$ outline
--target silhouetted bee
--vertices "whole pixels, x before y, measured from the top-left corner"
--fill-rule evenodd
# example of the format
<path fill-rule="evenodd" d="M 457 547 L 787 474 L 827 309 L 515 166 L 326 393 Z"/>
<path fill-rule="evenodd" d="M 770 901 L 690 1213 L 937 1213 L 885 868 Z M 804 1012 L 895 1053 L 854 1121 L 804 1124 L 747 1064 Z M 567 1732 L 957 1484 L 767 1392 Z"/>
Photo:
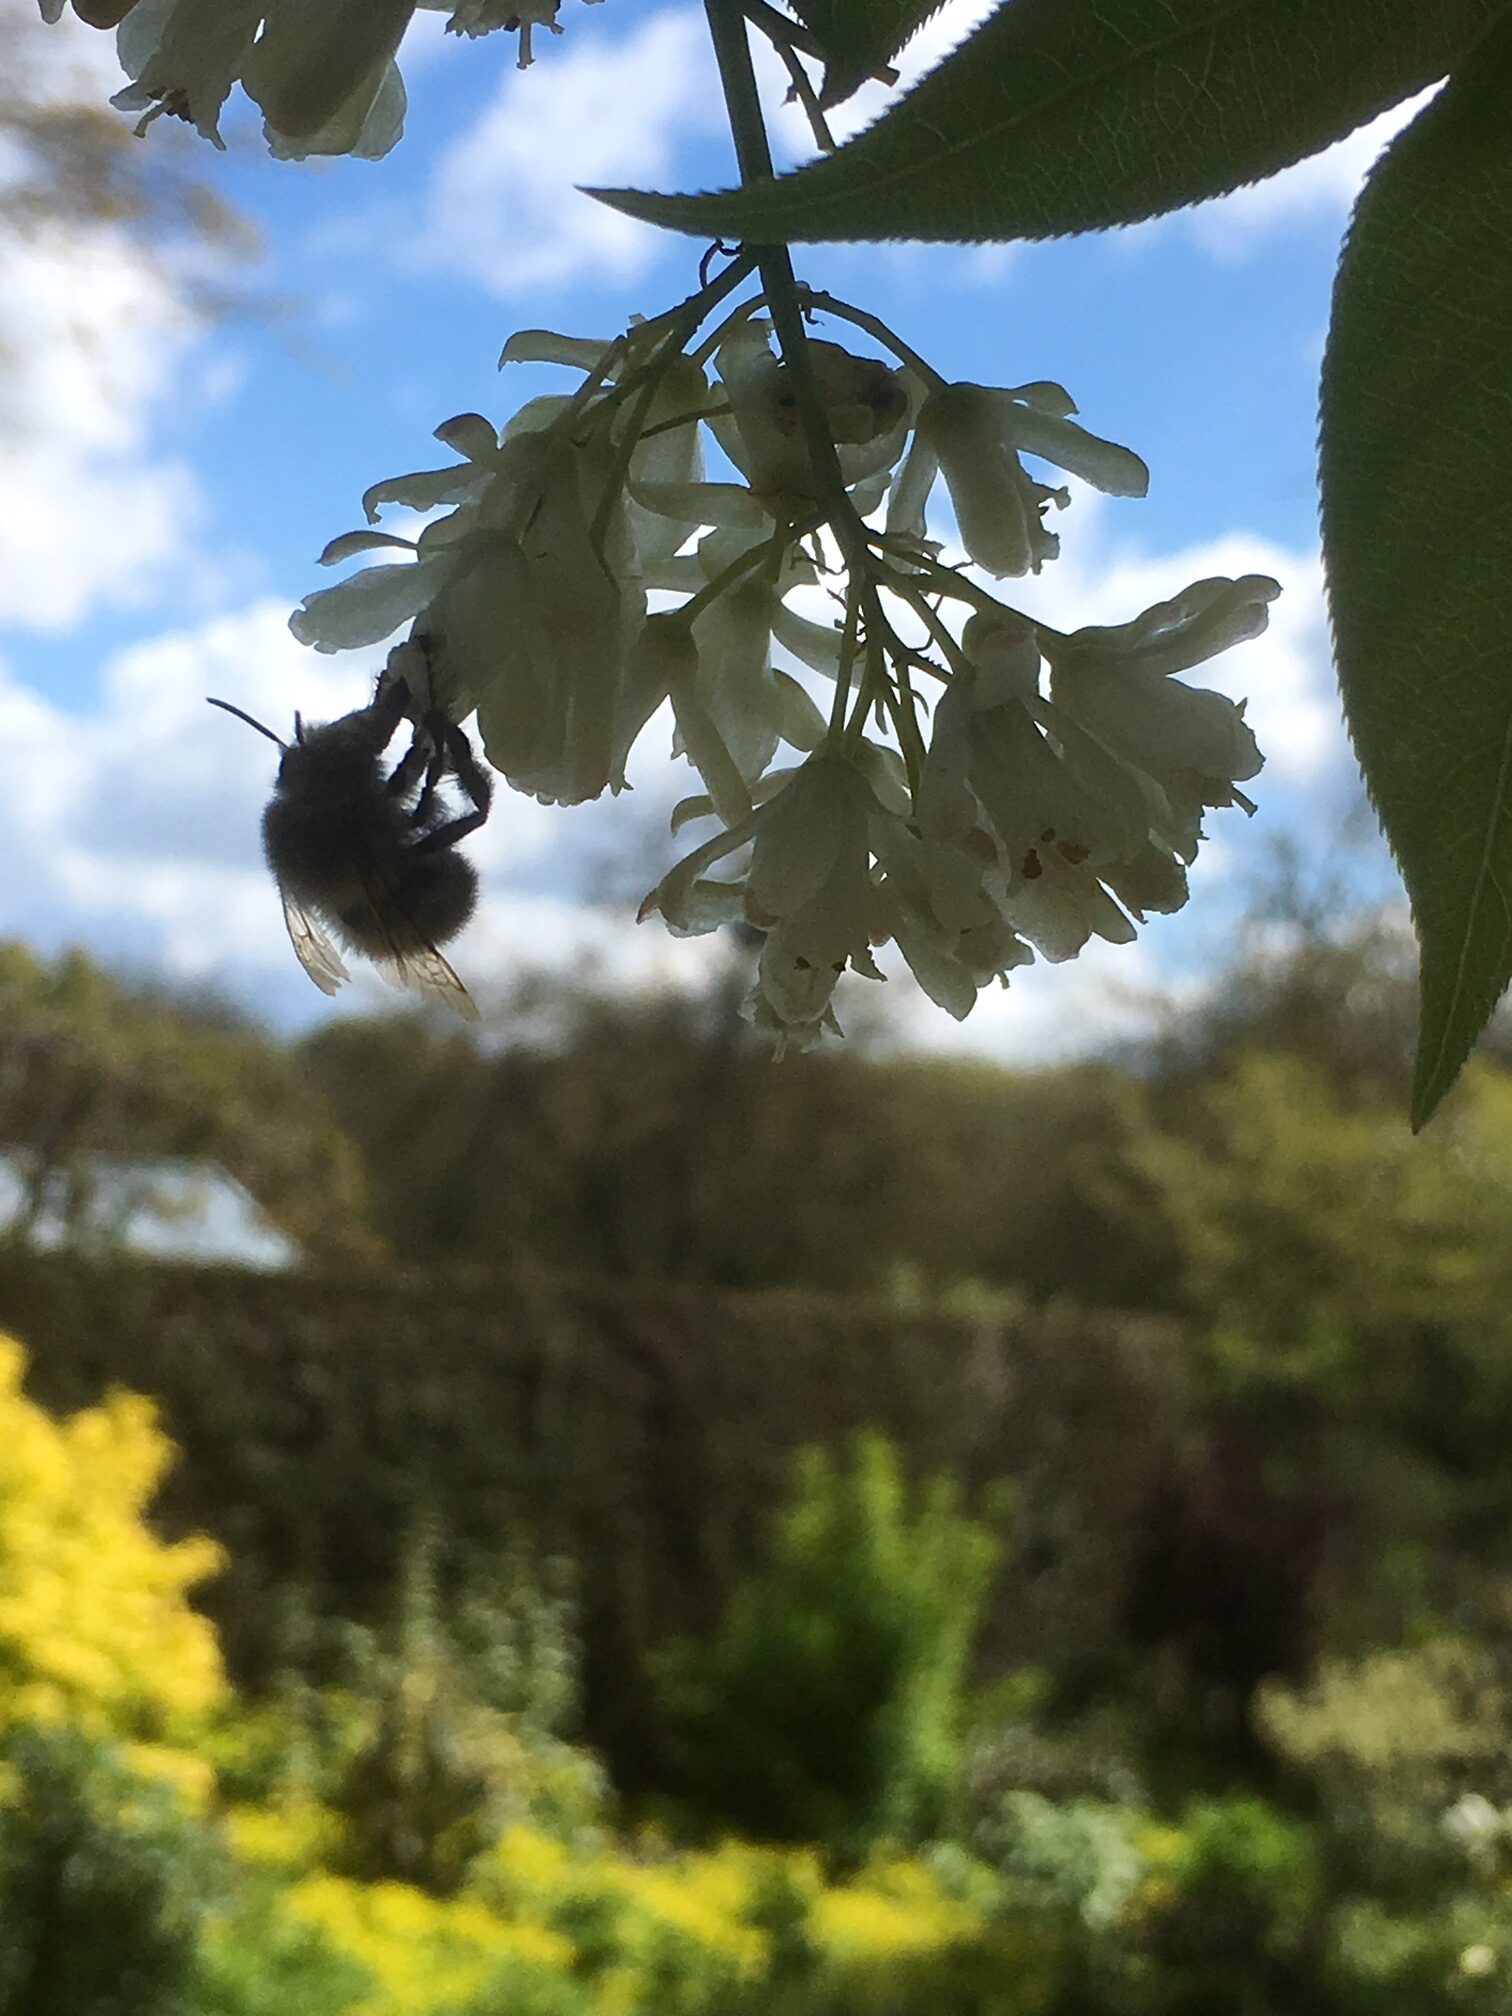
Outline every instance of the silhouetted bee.
<path fill-rule="evenodd" d="M 404 680 L 388 677 L 370 704 L 327 724 L 308 726 L 296 713 L 293 741 L 287 742 L 239 708 L 219 699 L 210 701 L 275 741 L 282 750 L 274 794 L 262 817 L 265 855 L 280 891 L 289 936 L 302 966 L 322 992 L 333 994 L 350 975 L 333 939 L 371 959 L 386 976 L 439 1000 L 468 1020 L 478 1019 L 476 1004 L 438 947 L 456 936 L 473 912 L 477 891 L 477 873 L 456 846 L 488 816 L 493 789 L 464 732 L 436 709 L 422 713 L 406 755 L 386 774 L 381 759 L 401 721 L 413 717 L 415 703 Z M 441 790 L 448 775 L 455 778 L 470 801 L 470 810 L 453 817 Z"/>

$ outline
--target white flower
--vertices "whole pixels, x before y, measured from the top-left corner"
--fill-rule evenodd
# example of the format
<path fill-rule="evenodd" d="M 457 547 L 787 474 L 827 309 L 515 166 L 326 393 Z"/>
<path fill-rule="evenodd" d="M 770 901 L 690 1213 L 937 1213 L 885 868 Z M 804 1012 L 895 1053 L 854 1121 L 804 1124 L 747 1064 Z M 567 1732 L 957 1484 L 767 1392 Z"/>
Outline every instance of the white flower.
<path fill-rule="evenodd" d="M 710 423 L 722 448 L 775 518 L 799 513 L 819 493 L 791 371 L 769 347 L 767 321 L 754 317 L 738 325 L 719 347 L 715 364 L 731 412 Z M 836 344 L 809 339 L 807 352 L 817 394 L 835 444 L 843 479 L 850 489 L 891 469 L 903 451 L 911 399 L 899 375 L 878 359 L 856 356 Z"/>
<path fill-rule="evenodd" d="M 416 625 L 438 660 L 441 687 L 453 705 L 474 704 L 488 760 L 519 789 L 548 802 L 579 803 L 623 782 L 621 683 L 628 655 L 645 619 L 645 597 L 629 551 L 623 511 L 612 514 L 600 538 L 593 525 L 606 480 L 609 443 L 551 449 L 540 438 L 517 437 L 520 446 L 539 446 L 542 465 L 536 480 L 534 501 L 518 530 L 495 531 L 486 525 L 465 543 L 463 564 Z"/>
<path fill-rule="evenodd" d="M 975 617 L 962 639 L 967 658 L 937 706 L 919 793 L 920 826 L 926 837 L 992 855 L 998 870 L 996 896 L 1001 915 L 1053 962 L 1076 956 L 1092 934 L 1123 943 L 1135 936 L 1134 926 L 1102 885 L 1111 871 L 1138 856 L 1148 840 L 1148 816 L 1139 784 L 1106 756 L 1093 772 L 1073 767 L 1041 725 L 1048 713 L 1038 695 L 1039 653 L 1032 631 L 1010 621 Z"/>
<path fill-rule="evenodd" d="M 705 931 L 739 914 L 765 933 L 751 1013 L 755 1023 L 776 1038 L 779 1047 L 809 1048 L 826 1029 L 838 1032 L 831 1004 L 836 981 L 847 966 L 874 980 L 882 978 L 871 955 L 871 821 L 886 817 L 865 775 L 842 756 L 827 750 L 811 757 L 749 816 L 685 858 L 644 901 L 640 916 L 659 911 L 679 931 Z M 750 866 L 737 883 L 708 882 L 705 870 L 749 842 Z"/>
<path fill-rule="evenodd" d="M 1238 804 L 1252 812 L 1251 802 L 1235 786 L 1259 773 L 1264 760 L 1240 706 L 1211 690 L 1194 688 L 1171 676 L 1265 629 L 1268 603 L 1279 593 L 1279 583 L 1254 575 L 1237 580 L 1204 580 L 1123 626 L 1086 628 L 1065 639 L 1046 639 L 1044 649 L 1051 666 L 1051 696 L 1056 709 L 1126 767 L 1153 780 L 1162 797 L 1153 825 L 1159 839 L 1187 863 L 1196 857 L 1203 808 Z"/>
<path fill-rule="evenodd" d="M 474 37 L 501 29 L 519 32 L 520 40 L 518 68 L 528 68 L 533 60 L 532 30 L 543 26 L 555 35 L 563 32 L 557 19 L 561 0 L 459 0 L 419 0 L 420 6 L 450 13 L 448 32 Z"/>
<path fill-rule="evenodd" d="M 131 83 L 110 100 L 119 109 L 144 113 L 137 129 L 139 134 L 157 117 L 166 114 L 183 118 L 217 146 L 223 146 L 218 129 L 219 116 L 251 47 L 263 9 L 263 0 L 140 0 L 122 19 L 117 36 L 118 58 Z"/>
<path fill-rule="evenodd" d="M 884 876 L 874 900 L 881 927 L 873 937 L 894 939 L 920 986 L 931 999 L 959 1021 L 968 1016 L 982 988 L 996 978 L 1006 984 L 1008 971 L 1033 961 L 1033 952 L 1007 921 L 994 894 L 995 860 L 990 846 L 975 855 L 967 849 L 923 839 L 900 820 L 873 821 L 873 845 Z"/>
<path fill-rule="evenodd" d="M 1143 496 L 1149 471 L 1133 452 L 1086 432 L 1071 421 L 1074 405 L 1061 387 L 1041 382 L 1003 390 L 963 382 L 936 386 L 924 399 L 917 418 L 914 442 L 895 485 L 887 519 L 888 531 L 918 539 L 925 535 L 925 505 L 937 474 L 943 474 L 952 502 L 962 543 L 973 560 L 999 578 L 1035 572 L 1058 552 L 1058 539 L 1044 529 L 1043 516 L 1051 502 L 1062 508 L 1070 499 L 1066 490 L 1048 488 L 1030 477 L 1019 459 L 1021 452 L 1036 455 L 1114 495 Z"/>
<path fill-rule="evenodd" d="M 348 153 L 379 159 L 401 136 L 405 106 L 403 86 L 393 60 L 415 7 L 415 0 L 273 0 L 264 29 L 241 71 L 243 87 L 264 114 L 271 150 L 281 158 Z"/>

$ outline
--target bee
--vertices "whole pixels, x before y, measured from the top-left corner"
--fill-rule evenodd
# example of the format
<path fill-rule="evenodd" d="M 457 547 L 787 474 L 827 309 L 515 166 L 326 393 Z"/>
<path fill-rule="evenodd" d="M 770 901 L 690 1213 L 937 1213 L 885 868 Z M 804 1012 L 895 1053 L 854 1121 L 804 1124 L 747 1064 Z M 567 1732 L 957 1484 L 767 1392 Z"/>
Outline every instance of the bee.
<path fill-rule="evenodd" d="M 247 723 L 282 748 L 275 787 L 261 822 L 265 855 L 281 896 L 285 921 L 297 958 L 316 986 L 331 996 L 350 976 L 337 944 L 369 957 L 384 976 L 443 1003 L 466 1020 L 478 1020 L 478 1007 L 438 947 L 458 935 L 474 910 L 477 874 L 457 846 L 487 818 L 493 789 L 463 730 L 437 709 L 422 711 L 407 753 L 385 774 L 383 757 L 400 723 L 419 711 L 403 679 L 388 677 L 371 703 L 326 724 L 310 725 L 297 713 L 289 743 L 233 704 L 214 698 L 209 702 Z M 455 815 L 442 792 L 447 776 L 456 778 L 471 805 Z"/>

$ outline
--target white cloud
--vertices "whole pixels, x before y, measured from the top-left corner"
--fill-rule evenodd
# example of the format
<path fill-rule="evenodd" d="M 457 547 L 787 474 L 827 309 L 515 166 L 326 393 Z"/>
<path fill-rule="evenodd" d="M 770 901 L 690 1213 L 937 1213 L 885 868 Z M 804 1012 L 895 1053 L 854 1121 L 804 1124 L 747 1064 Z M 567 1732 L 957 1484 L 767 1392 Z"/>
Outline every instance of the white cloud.
<path fill-rule="evenodd" d="M 629 282 L 650 267 L 666 237 L 578 193 L 578 185 L 666 186 L 685 143 L 724 129 L 723 111 L 701 13 L 679 8 L 658 12 L 617 41 L 573 21 L 571 42 L 549 48 L 529 72 L 506 71 L 495 98 L 477 122 L 441 152 L 429 181 L 423 228 L 412 251 L 417 262 L 462 273 L 501 297 L 589 276 Z"/>
<path fill-rule="evenodd" d="M 5 468 L 7 505 L 0 513 L 0 624 L 54 632 L 69 629 L 100 605 L 130 605 L 149 600 L 182 552 L 199 510 L 198 486 L 182 462 L 151 454 L 153 427 L 170 397 L 182 397 L 186 362 L 200 331 L 168 260 L 151 256 L 117 224 L 84 218 L 35 229 L 0 213 L 0 458 Z M 111 38 L 88 32 L 71 13 L 53 29 L 19 12 L 4 24 L 9 87 L 37 102 L 100 104 L 103 93 L 119 82 Z M 6 179 L 14 187 L 34 174 L 14 145 Z"/>

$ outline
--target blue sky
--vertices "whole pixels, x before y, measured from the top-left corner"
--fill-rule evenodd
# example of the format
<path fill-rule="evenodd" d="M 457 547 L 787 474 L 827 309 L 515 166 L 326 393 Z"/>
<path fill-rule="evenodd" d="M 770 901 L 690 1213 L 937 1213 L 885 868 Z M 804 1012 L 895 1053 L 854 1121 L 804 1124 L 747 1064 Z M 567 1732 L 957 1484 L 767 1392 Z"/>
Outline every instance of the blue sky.
<path fill-rule="evenodd" d="M 272 751 L 202 702 L 218 692 L 277 724 L 361 702 L 377 657 L 316 658 L 287 636 L 287 611 L 322 579 L 314 561 L 327 539 L 360 523 L 359 494 L 378 477 L 444 460 L 429 432 L 467 408 L 501 419 L 544 378 L 494 364 L 509 331 L 531 325 L 606 335 L 689 291 L 701 247 L 630 224 L 573 192 L 574 181 L 710 187 L 731 179 L 698 7 L 644 0 L 566 1 L 561 38 L 540 38 L 534 68 L 516 71 L 511 37 L 459 43 L 422 14 L 402 57 L 412 105 L 405 139 L 383 163 L 274 164 L 246 112 L 227 121 L 228 154 L 192 160 L 263 232 L 250 310 L 205 326 L 188 309 L 189 260 L 155 268 L 113 228 L 95 225 L 36 244 L 0 222 L 0 447 L 11 475 L 0 531 L 0 723 L 12 782 L 0 810 L 11 870 L 0 893 L 0 932 L 214 984 L 288 1027 L 331 1012 L 294 966 L 257 843 Z M 1126 1024 L 1141 988 L 1196 985 L 1232 942 L 1236 902 L 1279 835 L 1328 845 L 1355 789 L 1329 672 L 1317 555 L 1314 462 L 1316 387 L 1333 268 L 1350 200 L 1385 133 L 1377 129 L 1248 192 L 1133 231 L 1028 248 L 806 248 L 801 273 L 881 315 L 948 375 L 1004 385 L 1049 377 L 1068 385 L 1089 428 L 1138 449 L 1153 470 L 1147 501 L 1104 501 L 1082 491 L 1059 523 L 1063 557 L 1023 591 L 1023 605 L 1064 627 L 1125 619 L 1204 574 L 1267 571 L 1284 581 L 1270 634 L 1221 662 L 1214 682 L 1245 696 L 1267 757 L 1257 820 L 1217 814 L 1188 912 L 1058 970 L 1038 966 L 956 1028 L 899 982 L 887 989 L 901 1034 L 1011 1058 L 1048 1055 Z M 631 924 L 635 890 L 667 856 L 659 815 L 691 783 L 654 726 L 627 797 L 563 814 L 506 795 L 475 850 L 487 896 L 454 961 L 482 997 L 526 967 L 591 965 L 615 980 L 697 982 L 718 950 Z M 114 85 L 110 39 L 66 22 L 44 31 L 29 0 L 0 0 L 34 89 L 99 98 Z M 964 31 L 970 11 L 952 0 L 910 59 L 915 72 Z M 805 148 L 802 123 L 774 108 L 779 149 L 791 160 Z M 162 121 L 140 145 L 187 147 Z"/>

